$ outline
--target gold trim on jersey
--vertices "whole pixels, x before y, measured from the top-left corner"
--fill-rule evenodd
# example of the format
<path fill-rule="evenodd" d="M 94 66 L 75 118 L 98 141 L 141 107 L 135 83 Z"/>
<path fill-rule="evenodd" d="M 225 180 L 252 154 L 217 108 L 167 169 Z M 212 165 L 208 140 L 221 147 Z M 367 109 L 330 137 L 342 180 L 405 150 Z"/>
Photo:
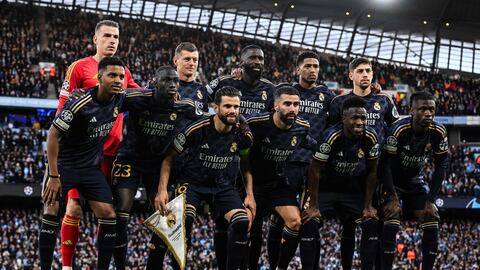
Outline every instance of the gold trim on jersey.
<path fill-rule="evenodd" d="M 399 134 L 404 130 L 412 127 L 411 123 L 405 123 L 407 124 L 398 125 L 400 126 L 396 127 L 393 133 L 393 137 L 394 136 L 398 138 Z"/>
<path fill-rule="evenodd" d="M 310 126 L 309 122 L 299 118 L 297 118 L 296 121 L 296 123 L 306 127 L 310 128 Z"/>
<path fill-rule="evenodd" d="M 84 97 L 78 100 L 75 105 L 72 106 L 71 110 L 74 114 L 75 113 L 84 106 L 88 103 L 93 99 L 90 93 Z"/>
<path fill-rule="evenodd" d="M 372 140 L 373 145 L 377 144 L 378 142 L 377 138 L 376 140 L 375 134 L 370 131 L 369 132 L 366 128 L 365 130 L 365 135 Z"/>
<path fill-rule="evenodd" d="M 75 67 L 79 62 L 83 60 L 84 59 L 80 59 L 76 61 L 71 64 L 68 68 L 67 73 L 65 79 L 65 80 L 70 81 L 71 76 L 73 73 Z"/>
<path fill-rule="evenodd" d="M 331 144 L 339 137 L 343 134 L 343 130 L 341 129 L 339 130 L 338 130 L 331 134 L 328 139 L 327 142 L 329 145 L 333 145 Z"/>
<path fill-rule="evenodd" d="M 140 96 L 153 96 L 153 92 L 151 91 L 147 91 L 143 90 L 141 91 L 137 91 L 126 93 L 125 96 L 127 98 L 135 97 Z"/>
<path fill-rule="evenodd" d="M 193 106 L 195 107 L 195 105 L 193 101 L 189 100 L 179 100 L 174 102 L 177 104 L 183 104 Z"/>
<path fill-rule="evenodd" d="M 203 120 L 195 124 L 188 128 L 185 132 L 185 136 L 187 136 L 192 132 L 202 127 L 210 124 L 210 118 Z"/>
<path fill-rule="evenodd" d="M 255 116 L 248 119 L 247 121 L 248 123 L 253 122 L 266 121 L 270 119 L 270 114 L 266 114 L 266 115 Z"/>

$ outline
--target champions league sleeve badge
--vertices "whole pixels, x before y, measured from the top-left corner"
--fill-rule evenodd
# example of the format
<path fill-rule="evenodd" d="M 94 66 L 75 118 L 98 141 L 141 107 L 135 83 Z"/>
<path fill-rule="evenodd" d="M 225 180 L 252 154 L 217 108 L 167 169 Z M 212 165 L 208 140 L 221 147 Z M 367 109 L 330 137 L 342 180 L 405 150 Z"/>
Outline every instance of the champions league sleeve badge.
<path fill-rule="evenodd" d="M 169 213 L 165 216 L 161 215 L 159 211 L 157 211 L 145 220 L 144 224 L 164 241 L 177 261 L 181 270 L 185 269 L 186 263 L 186 241 L 185 220 L 186 194 L 181 194 L 168 203 L 167 206 Z"/>

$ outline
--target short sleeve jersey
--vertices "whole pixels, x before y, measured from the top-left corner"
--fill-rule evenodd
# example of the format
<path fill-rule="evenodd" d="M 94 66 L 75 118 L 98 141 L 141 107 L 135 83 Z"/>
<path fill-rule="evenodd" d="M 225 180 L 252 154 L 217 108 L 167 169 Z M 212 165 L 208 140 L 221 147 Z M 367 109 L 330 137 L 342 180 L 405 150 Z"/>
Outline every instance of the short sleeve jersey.
<path fill-rule="evenodd" d="M 208 112 L 208 92 L 205 86 L 196 82 L 192 81 L 193 82 L 188 82 L 181 80 L 179 82 L 180 86 L 178 90 L 183 100 L 184 99 L 189 99 L 193 101 L 197 107 L 204 111 L 204 112 Z"/>

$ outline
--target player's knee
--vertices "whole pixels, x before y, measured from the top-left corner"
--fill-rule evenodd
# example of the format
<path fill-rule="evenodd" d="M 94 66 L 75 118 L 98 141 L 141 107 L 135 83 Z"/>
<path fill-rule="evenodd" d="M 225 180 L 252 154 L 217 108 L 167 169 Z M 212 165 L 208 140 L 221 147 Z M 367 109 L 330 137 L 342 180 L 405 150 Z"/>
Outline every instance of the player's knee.
<path fill-rule="evenodd" d="M 116 219 L 116 214 L 112 206 L 108 206 L 106 207 L 102 207 L 98 209 L 95 211 L 97 216 L 97 218 L 106 219 Z"/>
<path fill-rule="evenodd" d="M 149 245 L 148 243 L 148 248 L 151 250 L 162 250 L 166 248 L 166 246 L 163 240 L 155 234 L 154 234 L 151 239 Z"/>
<path fill-rule="evenodd" d="M 240 211 L 232 215 L 232 217 L 230 221 L 230 229 L 236 234 L 241 235 L 247 237 L 248 231 L 249 222 L 247 214 L 245 211 Z"/>
<path fill-rule="evenodd" d="M 67 205 L 66 210 L 66 214 L 73 217 L 80 218 L 81 218 L 82 214 L 82 209 L 80 203 L 77 199 L 69 199 Z"/>
<path fill-rule="evenodd" d="M 57 216 L 59 212 L 59 204 L 57 201 L 55 204 L 51 205 L 44 205 L 43 212 L 44 216 L 45 215 Z"/>
<path fill-rule="evenodd" d="M 299 216 L 294 216 L 296 217 L 292 217 L 286 220 L 285 221 L 285 225 L 289 228 L 296 231 L 300 230 L 301 224 L 302 226 L 301 217 Z"/>

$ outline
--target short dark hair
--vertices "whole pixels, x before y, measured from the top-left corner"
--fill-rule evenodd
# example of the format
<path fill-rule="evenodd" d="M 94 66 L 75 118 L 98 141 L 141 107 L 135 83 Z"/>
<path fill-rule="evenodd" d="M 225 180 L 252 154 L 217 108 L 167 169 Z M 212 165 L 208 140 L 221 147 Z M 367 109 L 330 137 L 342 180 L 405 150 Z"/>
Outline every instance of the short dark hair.
<path fill-rule="evenodd" d="M 367 106 L 367 102 L 362 98 L 358 96 L 352 96 L 350 97 L 349 97 L 344 101 L 342 109 L 342 112 L 344 112 L 351 108 L 365 108 L 365 110 Z"/>
<path fill-rule="evenodd" d="M 410 107 L 412 107 L 414 102 L 418 100 L 431 100 L 435 101 L 435 97 L 429 92 L 425 91 L 420 91 L 413 93 L 410 98 Z"/>
<path fill-rule="evenodd" d="M 180 55 L 182 51 L 194 52 L 198 51 L 198 48 L 193 43 L 189 42 L 182 42 L 176 47 L 175 51 L 175 55 Z"/>
<path fill-rule="evenodd" d="M 125 65 L 121 59 L 117 57 L 111 56 L 113 57 L 104 57 L 98 64 L 98 71 L 104 70 L 106 67 L 111 65 L 114 66 L 121 66 L 125 69 Z"/>
<path fill-rule="evenodd" d="M 221 103 L 222 99 L 223 96 L 234 97 L 239 97 L 241 96 L 239 90 L 238 91 L 235 87 L 229 86 L 225 86 L 221 88 L 215 93 L 214 102 L 217 106 L 218 105 Z"/>
<path fill-rule="evenodd" d="M 312 58 L 316 59 L 320 62 L 318 54 L 313 51 L 304 51 L 300 53 L 297 58 L 296 65 L 299 66 L 303 63 L 305 59 Z"/>
<path fill-rule="evenodd" d="M 168 65 L 163 65 L 165 66 L 160 66 L 160 67 L 156 69 L 155 73 L 155 77 L 156 79 L 159 75 L 160 77 L 160 73 L 167 70 L 172 70 L 176 71 L 175 70 L 172 66 Z"/>
<path fill-rule="evenodd" d="M 118 23 L 112 20 L 103 20 L 99 22 L 96 25 L 95 30 L 95 34 L 101 27 L 102 26 L 108 26 L 118 28 L 120 28 Z"/>
<path fill-rule="evenodd" d="M 255 44 L 251 44 L 246 46 L 241 50 L 241 57 L 243 57 L 248 51 L 256 49 L 262 50 L 263 49 L 259 46 Z"/>
<path fill-rule="evenodd" d="M 295 88 L 291 86 L 282 86 L 278 88 L 274 91 L 274 101 L 278 100 L 280 97 L 280 96 L 284 94 L 289 95 L 295 95 L 299 96 L 300 95 L 298 90 Z"/>
<path fill-rule="evenodd" d="M 352 71 L 356 69 L 359 65 L 363 64 L 367 64 L 371 66 L 372 66 L 371 61 L 369 59 L 362 57 L 352 60 L 349 64 L 349 71 Z"/>

